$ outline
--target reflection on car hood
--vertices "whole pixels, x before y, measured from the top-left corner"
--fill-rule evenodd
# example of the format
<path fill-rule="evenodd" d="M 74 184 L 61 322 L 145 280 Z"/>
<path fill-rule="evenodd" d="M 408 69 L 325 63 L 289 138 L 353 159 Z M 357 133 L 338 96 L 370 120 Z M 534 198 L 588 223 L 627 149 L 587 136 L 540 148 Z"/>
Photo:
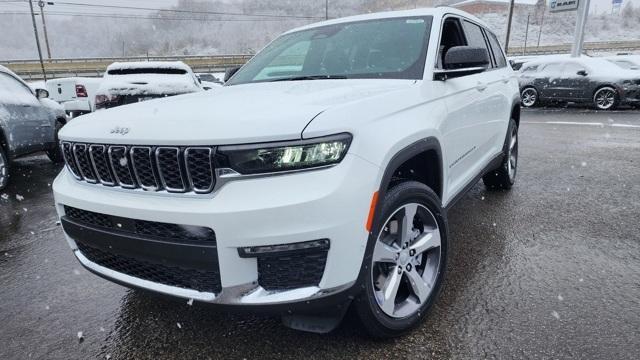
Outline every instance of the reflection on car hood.
<path fill-rule="evenodd" d="M 203 92 L 143 102 L 95 112 L 78 118 L 63 129 L 60 134 L 62 140 L 133 144 L 202 145 L 214 145 L 298 139 L 306 125 L 316 116 L 330 107 L 357 101 L 386 92 L 408 87 L 414 80 L 368 80 L 331 80 L 297 81 L 248 84 L 222 87 L 212 92 Z M 129 131 L 124 135 L 111 131 L 117 127 L 126 127 Z"/>

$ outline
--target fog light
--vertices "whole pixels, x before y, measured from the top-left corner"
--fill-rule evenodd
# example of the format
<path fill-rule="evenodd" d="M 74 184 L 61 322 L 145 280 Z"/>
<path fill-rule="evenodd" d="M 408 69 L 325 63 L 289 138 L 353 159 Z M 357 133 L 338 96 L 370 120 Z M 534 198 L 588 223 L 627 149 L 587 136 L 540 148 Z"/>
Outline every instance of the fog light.
<path fill-rule="evenodd" d="M 286 244 L 246 247 L 238 248 L 239 256 L 245 258 L 257 257 L 263 255 L 276 254 L 280 254 L 288 252 L 299 252 L 309 250 L 309 251 L 320 250 L 328 250 L 331 242 L 327 239 L 321 239 L 319 240 L 315 240 L 303 242 Z"/>

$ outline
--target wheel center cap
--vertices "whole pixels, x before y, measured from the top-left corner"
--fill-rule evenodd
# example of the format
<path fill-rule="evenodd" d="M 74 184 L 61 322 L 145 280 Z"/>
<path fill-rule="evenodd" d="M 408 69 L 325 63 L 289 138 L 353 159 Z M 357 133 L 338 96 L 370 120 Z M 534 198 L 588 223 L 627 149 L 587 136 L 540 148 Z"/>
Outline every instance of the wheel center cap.
<path fill-rule="evenodd" d="M 409 252 L 407 251 L 404 251 L 400 252 L 399 260 L 400 264 L 404 266 L 405 265 L 409 262 L 410 258 Z"/>

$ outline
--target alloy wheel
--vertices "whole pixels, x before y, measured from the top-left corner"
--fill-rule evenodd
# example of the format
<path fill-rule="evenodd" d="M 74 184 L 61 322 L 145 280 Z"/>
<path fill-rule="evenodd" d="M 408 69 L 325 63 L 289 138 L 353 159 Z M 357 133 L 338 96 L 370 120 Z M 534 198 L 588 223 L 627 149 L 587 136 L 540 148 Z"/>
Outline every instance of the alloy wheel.
<path fill-rule="evenodd" d="M 597 108 L 603 110 L 607 110 L 613 107 L 615 103 L 615 98 L 616 94 L 614 90 L 610 88 L 603 88 L 597 91 L 594 97 L 595 97 L 595 103 Z"/>
<path fill-rule="evenodd" d="M 372 259 L 372 279 L 376 301 L 381 310 L 390 317 L 399 318 L 410 316 L 416 313 L 429 298 L 433 291 L 440 268 L 441 258 L 441 240 L 440 231 L 435 217 L 431 211 L 423 205 L 415 203 L 409 203 L 397 209 L 387 220 L 376 241 Z"/>
<path fill-rule="evenodd" d="M 522 100 L 522 103 L 525 107 L 529 107 L 534 106 L 537 100 L 537 92 L 532 88 L 527 88 L 522 92 L 521 96 Z"/>

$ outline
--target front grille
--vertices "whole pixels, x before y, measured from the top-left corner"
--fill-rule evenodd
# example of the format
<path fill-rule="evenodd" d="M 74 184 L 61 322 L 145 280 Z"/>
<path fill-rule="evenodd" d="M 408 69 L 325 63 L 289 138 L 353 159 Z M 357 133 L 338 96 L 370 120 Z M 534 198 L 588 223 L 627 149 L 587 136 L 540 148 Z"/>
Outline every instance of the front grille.
<path fill-rule="evenodd" d="M 77 243 L 79 251 L 89 260 L 94 263 L 117 272 L 138 278 L 170 286 L 207 292 L 219 293 L 221 290 L 221 286 L 219 270 L 214 268 L 206 270 L 173 266 L 136 258 L 113 254 L 85 244 L 79 241 Z"/>
<path fill-rule="evenodd" d="M 324 273 L 328 250 L 315 250 L 313 251 L 297 251 L 279 254 L 258 255 L 258 284 L 267 290 L 285 290 L 318 285 Z"/>
<path fill-rule="evenodd" d="M 65 206 L 65 216 L 71 220 L 85 226 L 90 226 L 103 228 L 120 232 L 134 234 L 148 238 L 152 238 L 177 243 L 195 243 L 211 245 L 216 245 L 216 237 L 213 230 L 206 227 L 176 224 L 158 222 L 124 218 L 84 210 L 69 206 Z"/>
<path fill-rule="evenodd" d="M 201 194 L 213 192 L 215 181 L 213 160 L 214 147 L 202 147 L 132 146 L 62 142 L 63 155 L 68 168 L 77 179 L 92 183 L 99 183 L 109 186 L 116 186 L 128 189 L 142 189 L 148 191 L 164 191 L 176 193 L 187 193 L 191 192 Z"/>

